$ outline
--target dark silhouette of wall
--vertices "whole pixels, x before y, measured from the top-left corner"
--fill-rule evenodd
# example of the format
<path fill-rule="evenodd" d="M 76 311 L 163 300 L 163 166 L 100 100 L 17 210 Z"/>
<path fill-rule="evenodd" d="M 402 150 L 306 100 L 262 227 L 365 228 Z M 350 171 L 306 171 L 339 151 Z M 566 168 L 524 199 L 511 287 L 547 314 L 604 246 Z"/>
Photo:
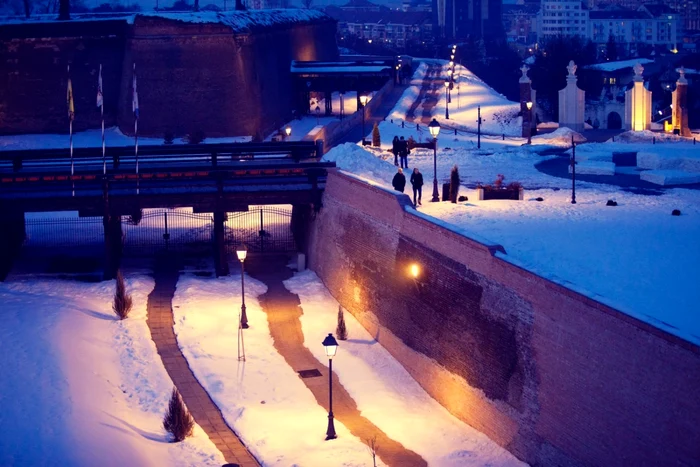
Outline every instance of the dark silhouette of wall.
<path fill-rule="evenodd" d="M 288 13 L 289 19 L 253 28 L 236 28 L 222 22 L 187 22 L 167 17 L 136 15 L 130 25 L 126 20 L 54 22 L 37 25 L 26 24 L 5 26 L 0 34 L 0 61 L 10 64 L 0 74 L 0 132 L 5 134 L 68 132 L 66 97 L 66 66 L 70 63 L 76 109 L 74 129 L 100 128 L 99 111 L 95 104 L 99 63 L 103 64 L 106 121 L 108 126 L 117 124 L 124 133 L 133 134 L 134 122 L 131 103 L 132 65 L 136 64 L 140 111 L 139 134 L 159 137 L 171 130 L 176 136 L 202 130 L 206 136 L 265 135 L 290 118 L 294 99 L 290 71 L 291 60 L 332 60 L 338 58 L 335 37 L 335 21 L 319 14 L 309 20 L 296 20 Z M 256 12 L 239 12 L 246 17 L 255 18 Z"/>

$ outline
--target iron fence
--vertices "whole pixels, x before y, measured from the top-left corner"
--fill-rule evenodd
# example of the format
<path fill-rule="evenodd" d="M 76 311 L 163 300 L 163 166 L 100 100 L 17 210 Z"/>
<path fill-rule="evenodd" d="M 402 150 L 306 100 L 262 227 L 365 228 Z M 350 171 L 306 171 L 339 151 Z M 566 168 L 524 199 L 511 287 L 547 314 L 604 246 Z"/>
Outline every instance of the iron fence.
<path fill-rule="evenodd" d="M 251 206 L 248 212 L 229 213 L 225 225 L 225 240 L 228 248 L 234 249 L 243 242 L 251 252 L 292 252 L 297 250 L 291 227 L 291 206 Z"/>

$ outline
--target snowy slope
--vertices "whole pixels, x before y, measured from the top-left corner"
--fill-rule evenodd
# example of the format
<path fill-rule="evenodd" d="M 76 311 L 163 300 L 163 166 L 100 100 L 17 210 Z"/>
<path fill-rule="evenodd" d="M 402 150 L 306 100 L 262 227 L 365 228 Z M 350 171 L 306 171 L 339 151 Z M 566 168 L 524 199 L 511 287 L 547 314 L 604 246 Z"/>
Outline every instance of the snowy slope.
<path fill-rule="evenodd" d="M 161 423 L 173 385 L 162 365 L 145 322 L 147 294 L 153 289 L 153 281 L 146 277 L 128 278 L 127 288 L 135 299 L 132 314 L 126 321 L 117 321 L 111 309 L 111 300 L 114 289 L 114 281 L 92 284 L 53 280 L 28 280 L 0 283 L 0 300 L 3 322 L 0 328 L 0 398 L 3 408 L 0 418 L 0 465 L 32 466 L 37 465 L 92 466 L 96 465 L 169 466 L 219 466 L 225 459 L 198 426 L 193 437 L 177 445 L 169 443 Z"/>
<path fill-rule="evenodd" d="M 343 385 L 357 403 L 361 413 L 393 439 L 419 454 L 432 466 L 438 467 L 497 466 L 520 466 L 524 464 L 484 435 L 453 417 L 447 410 L 425 392 L 400 364 L 374 339 L 350 313 L 344 313 L 349 339 L 339 342 L 339 349 L 334 361 L 334 369 Z M 329 330 L 335 329 L 337 316 L 338 304 L 317 276 L 312 271 L 305 271 L 284 282 L 290 291 L 299 295 L 303 312 L 301 322 L 307 348 L 321 361 L 326 361 L 323 347 L 313 343 L 321 342 Z"/>

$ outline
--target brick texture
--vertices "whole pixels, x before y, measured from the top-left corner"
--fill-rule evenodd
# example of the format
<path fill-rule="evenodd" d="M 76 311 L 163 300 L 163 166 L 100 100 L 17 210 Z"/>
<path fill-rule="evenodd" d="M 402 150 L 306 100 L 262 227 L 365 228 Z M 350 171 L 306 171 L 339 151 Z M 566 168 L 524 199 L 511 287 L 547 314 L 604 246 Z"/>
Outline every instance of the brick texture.
<path fill-rule="evenodd" d="M 97 73 L 101 62 L 103 69 L 106 120 L 107 126 L 117 124 L 124 133 L 133 134 L 133 116 L 131 106 L 132 63 L 136 63 L 140 106 L 139 135 L 161 137 L 169 130 L 180 136 L 200 129 L 206 136 L 265 135 L 291 118 L 294 96 L 290 68 L 291 60 L 332 60 L 337 58 L 335 21 L 322 19 L 309 23 L 293 23 L 235 33 L 227 25 L 210 23 L 190 23 L 154 17 L 136 16 L 133 25 L 123 20 L 53 23 L 43 29 L 28 25 L 6 26 L 0 35 L 0 61 L 4 65 L 0 74 L 0 133 L 57 132 L 67 134 L 66 67 L 70 62 L 76 110 L 75 131 L 100 127 L 99 110 L 96 106 Z"/>
<path fill-rule="evenodd" d="M 534 465 L 700 465 L 700 393 L 700 348 L 511 264 L 497 246 L 483 244 L 404 209 L 409 197 L 374 187 L 339 172 L 329 175 L 321 211 L 311 224 L 309 244 L 309 263 L 337 299 L 361 321 L 431 395 L 459 418 L 472 425 L 522 459 Z M 421 271 L 416 281 L 408 274 L 409 264 L 420 264 Z"/>

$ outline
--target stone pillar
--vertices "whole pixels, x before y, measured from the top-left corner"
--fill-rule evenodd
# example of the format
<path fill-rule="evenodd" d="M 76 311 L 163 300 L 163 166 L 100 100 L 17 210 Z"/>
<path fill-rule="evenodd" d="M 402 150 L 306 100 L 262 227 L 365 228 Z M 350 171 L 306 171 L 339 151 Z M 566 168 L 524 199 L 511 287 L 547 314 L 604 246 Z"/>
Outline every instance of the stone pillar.
<path fill-rule="evenodd" d="M 122 250 L 122 239 L 121 216 L 107 211 L 103 216 L 104 238 L 105 254 L 104 263 L 103 280 L 110 280 L 115 278 L 120 265 Z"/>
<path fill-rule="evenodd" d="M 530 78 L 526 75 L 529 69 L 525 64 L 521 68 L 522 75 L 519 80 L 521 113 L 522 117 L 522 138 L 529 138 L 532 134 L 532 129 L 533 117 L 535 109 L 535 104 L 533 100 L 533 93 Z M 527 102 L 532 102 L 533 106 L 531 110 L 527 108 Z"/>
<path fill-rule="evenodd" d="M 672 126 L 673 132 L 686 137 L 691 137 L 692 134 L 688 126 L 688 111 L 687 102 L 688 82 L 685 76 L 685 71 L 683 67 L 676 70 L 680 75 L 679 79 L 676 84 L 676 89 L 672 94 Z"/>
<path fill-rule="evenodd" d="M 312 209 L 310 205 L 306 204 L 301 205 L 299 204 L 294 204 L 292 210 L 291 223 L 291 227 L 297 250 L 306 254 L 307 253 L 308 237 L 308 229 L 312 214 Z"/>
<path fill-rule="evenodd" d="M 576 74 L 577 66 L 573 61 L 570 61 L 568 67 L 567 84 L 565 88 L 559 91 L 558 113 L 559 115 L 559 127 L 567 127 L 575 131 L 580 132 L 584 130 L 585 92 L 577 87 L 577 78 Z"/>
<path fill-rule="evenodd" d="M 213 213 L 214 225 L 214 254 L 216 275 L 217 277 L 229 275 L 229 268 L 226 255 L 225 240 L 225 228 L 224 226 L 226 218 L 226 213 L 221 210 L 217 210 Z"/>
<path fill-rule="evenodd" d="M 642 131 L 650 128 L 651 120 L 651 92 L 646 89 L 644 85 L 644 79 L 642 75 L 644 69 L 639 61 L 634 67 L 633 88 L 625 92 L 625 129 L 633 131 Z"/>
<path fill-rule="evenodd" d="M 25 239 L 26 232 L 25 227 L 25 218 L 23 212 L 3 207 L 0 211 L 0 281 L 4 281 L 9 273 L 11 269 L 13 261 L 18 257 Z"/>

